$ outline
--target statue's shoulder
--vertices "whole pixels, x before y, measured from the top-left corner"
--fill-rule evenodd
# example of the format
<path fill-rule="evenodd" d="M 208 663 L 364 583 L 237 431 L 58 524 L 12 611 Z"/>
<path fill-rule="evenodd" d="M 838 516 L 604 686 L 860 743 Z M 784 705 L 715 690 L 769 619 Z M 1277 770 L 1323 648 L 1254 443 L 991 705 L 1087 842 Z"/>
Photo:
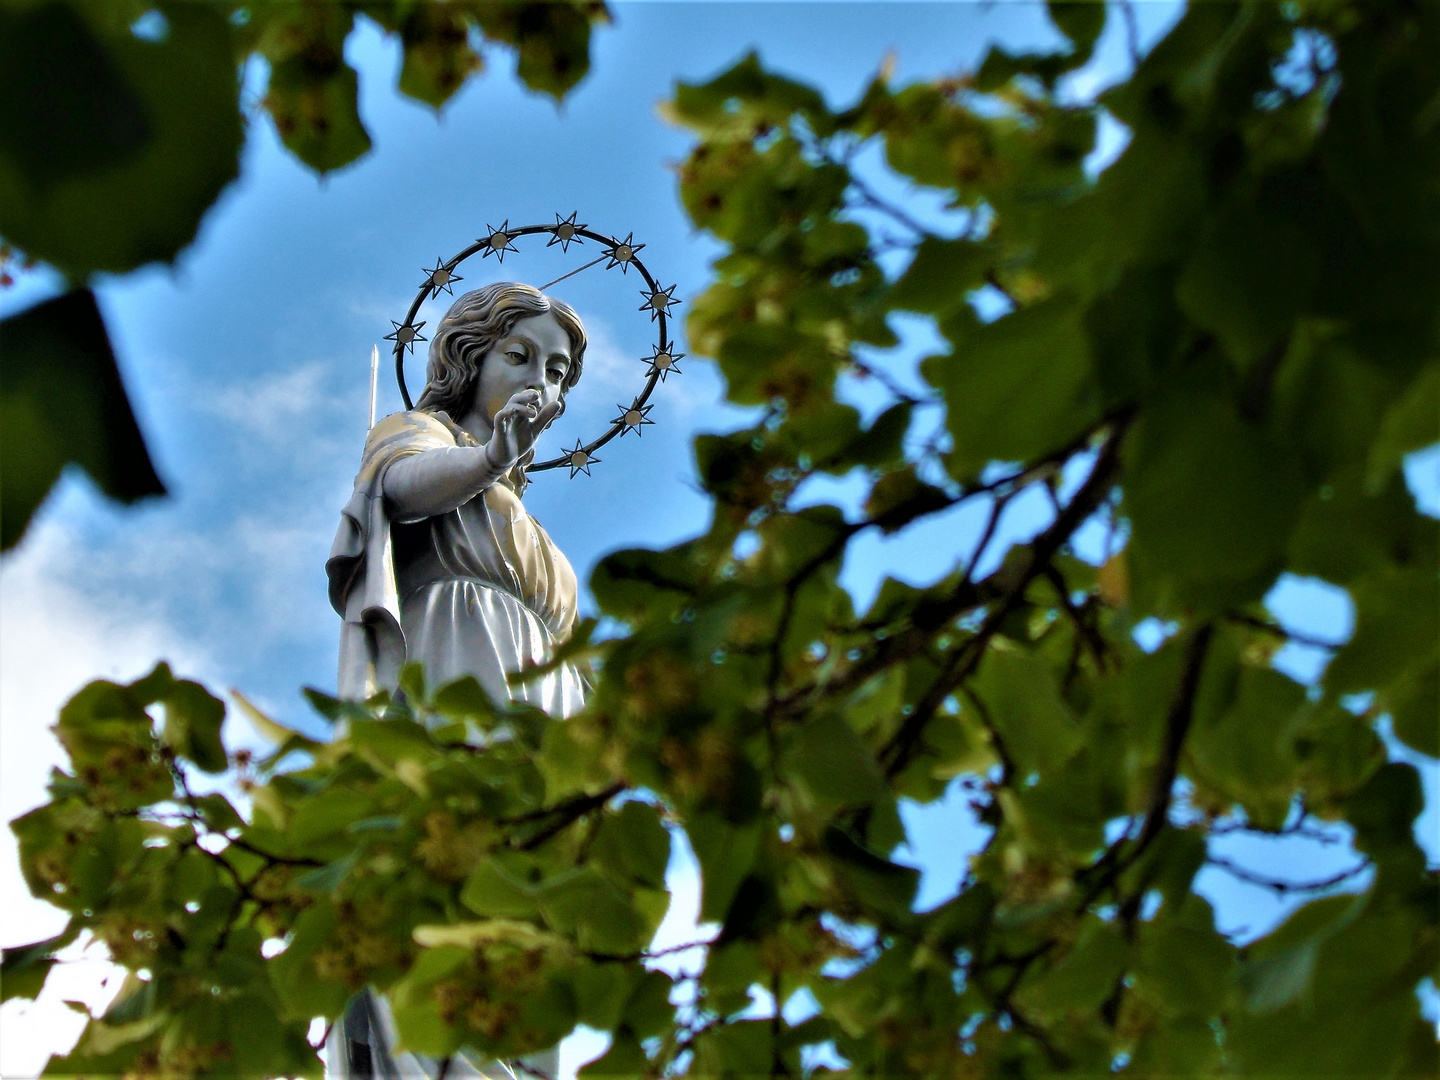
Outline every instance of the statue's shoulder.
<path fill-rule="evenodd" d="M 475 439 L 451 420 L 447 413 L 415 409 L 391 414 L 377 421 L 367 437 L 367 454 L 383 446 L 396 447 L 402 444 L 420 444 L 423 448 L 477 445 Z"/>
<path fill-rule="evenodd" d="M 388 415 L 377 421 L 369 431 L 357 483 L 369 483 L 383 466 L 398 456 L 434 449 L 477 445 L 474 439 L 443 413 L 435 414 L 421 410 L 409 410 Z"/>

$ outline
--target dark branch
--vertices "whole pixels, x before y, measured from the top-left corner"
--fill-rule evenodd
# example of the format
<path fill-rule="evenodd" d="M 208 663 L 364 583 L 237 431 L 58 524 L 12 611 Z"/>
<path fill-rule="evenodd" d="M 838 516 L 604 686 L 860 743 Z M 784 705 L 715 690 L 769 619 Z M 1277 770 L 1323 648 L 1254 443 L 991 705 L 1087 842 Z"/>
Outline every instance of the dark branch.
<path fill-rule="evenodd" d="M 500 824 L 515 824 L 541 820 L 554 816 L 555 819 L 538 832 L 518 843 L 512 837 L 511 846 L 517 850 L 528 851 L 540 846 L 568 826 L 604 804 L 627 788 L 623 781 L 617 781 L 600 791 L 590 795 L 580 796 L 545 810 L 535 812 L 515 818 L 502 820 Z"/>
<path fill-rule="evenodd" d="M 1166 824 L 1183 746 L 1193 719 L 1195 700 L 1213 629 L 1212 623 L 1204 623 L 1195 630 L 1186 645 L 1182 671 L 1166 719 L 1163 743 L 1150 796 L 1139 832 L 1127 850 L 1121 851 L 1127 843 L 1126 837 L 1119 838 L 1088 871 L 1100 871 L 1080 905 L 1081 911 L 1086 908 L 1148 849 Z"/>
<path fill-rule="evenodd" d="M 1326 878 L 1303 882 L 1290 882 L 1259 874 L 1222 857 L 1207 858 L 1207 864 L 1218 868 L 1247 883 L 1268 889 L 1282 895 L 1289 893 L 1323 891 L 1345 883 L 1371 867 L 1371 861 L 1367 858 L 1350 868 Z"/>

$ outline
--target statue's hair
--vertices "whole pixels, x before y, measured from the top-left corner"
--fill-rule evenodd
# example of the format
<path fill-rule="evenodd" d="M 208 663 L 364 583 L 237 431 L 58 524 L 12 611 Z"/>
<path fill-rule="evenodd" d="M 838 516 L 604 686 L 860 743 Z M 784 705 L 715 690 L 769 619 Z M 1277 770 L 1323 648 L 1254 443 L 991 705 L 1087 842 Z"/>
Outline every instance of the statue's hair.
<path fill-rule="evenodd" d="M 564 302 L 547 296 L 531 285 L 513 282 L 497 282 L 460 295 L 441 319 L 430 345 L 426 385 L 416 407 L 433 412 L 445 411 L 454 421 L 460 421 L 470 411 L 484 357 L 521 319 L 551 313 L 570 339 L 571 362 L 561 393 L 567 392 L 580 378 L 588 338 L 577 312 Z"/>

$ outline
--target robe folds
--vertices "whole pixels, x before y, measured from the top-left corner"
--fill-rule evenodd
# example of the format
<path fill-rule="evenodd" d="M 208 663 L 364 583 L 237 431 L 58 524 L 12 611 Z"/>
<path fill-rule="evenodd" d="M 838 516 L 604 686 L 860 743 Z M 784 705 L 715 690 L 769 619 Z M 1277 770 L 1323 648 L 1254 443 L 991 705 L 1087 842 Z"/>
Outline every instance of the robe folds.
<path fill-rule="evenodd" d="M 340 697 L 363 700 L 382 688 L 394 688 L 404 662 L 423 662 L 428 685 L 435 687 L 472 674 L 496 701 L 512 697 L 536 705 L 555 717 L 569 716 L 583 705 L 586 685 L 580 671 L 569 664 L 519 687 L 507 686 L 505 675 L 540 661 L 573 630 L 579 586 L 572 567 L 505 479 L 493 484 L 449 513 L 414 521 L 404 520 L 384 494 L 384 474 L 398 459 L 476 442 L 443 414 L 410 411 L 387 416 L 371 429 L 352 497 L 341 512 L 341 523 L 326 567 L 331 603 L 342 618 L 338 681 Z"/>
<path fill-rule="evenodd" d="M 562 719 L 581 709 L 589 686 L 581 670 L 568 663 L 520 686 L 509 686 L 506 675 L 542 661 L 573 631 L 579 587 L 572 567 L 537 521 L 528 515 L 509 477 L 501 477 L 448 512 L 411 519 L 385 491 L 386 473 L 396 462 L 419 455 L 479 444 L 445 414 L 415 410 L 389 415 L 371 428 L 352 496 L 341 512 L 341 522 L 326 566 L 331 603 L 343 619 L 339 655 L 338 687 L 341 698 L 364 700 L 383 688 L 394 690 L 403 664 L 420 660 L 431 688 L 471 674 L 494 700 L 520 699 Z M 327 1076 L 335 1080 L 439 1080 L 441 1062 L 397 1050 L 393 1018 L 385 1000 L 368 989 L 355 998 L 326 1041 Z M 483 1077 L 504 1080 L 517 1075 L 509 1065 L 462 1052 L 443 1067 L 447 1080 Z M 559 1058 L 553 1050 L 525 1062 L 553 1077 Z M 444 455 L 416 460 L 421 472 Z"/>

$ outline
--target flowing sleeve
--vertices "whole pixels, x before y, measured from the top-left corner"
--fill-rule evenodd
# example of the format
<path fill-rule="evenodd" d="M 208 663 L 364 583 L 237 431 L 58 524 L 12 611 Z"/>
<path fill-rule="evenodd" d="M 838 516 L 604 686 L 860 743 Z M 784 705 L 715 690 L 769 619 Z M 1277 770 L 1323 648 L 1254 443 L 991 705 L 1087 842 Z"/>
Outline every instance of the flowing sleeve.
<path fill-rule="evenodd" d="M 457 438 L 452 428 L 439 419 L 421 411 L 396 413 L 379 421 L 370 431 L 352 496 L 341 512 L 341 520 L 326 566 L 331 604 L 342 617 L 338 678 L 338 696 L 348 699 L 366 699 L 382 687 L 394 687 L 405 660 L 406 648 L 401 622 L 389 514 L 381 491 L 385 472 L 396 460 L 429 450 L 457 446 Z"/>

